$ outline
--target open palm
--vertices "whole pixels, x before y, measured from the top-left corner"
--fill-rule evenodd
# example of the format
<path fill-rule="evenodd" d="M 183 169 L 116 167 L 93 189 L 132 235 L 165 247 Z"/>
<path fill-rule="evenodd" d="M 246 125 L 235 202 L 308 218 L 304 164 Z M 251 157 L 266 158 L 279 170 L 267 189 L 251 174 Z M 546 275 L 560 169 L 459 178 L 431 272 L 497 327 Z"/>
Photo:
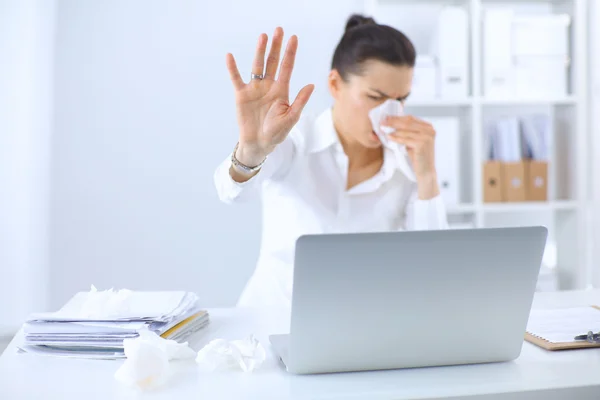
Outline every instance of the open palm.
<path fill-rule="evenodd" d="M 269 154 L 280 143 L 284 140 L 298 120 L 314 89 L 314 85 L 308 85 L 302 88 L 291 105 L 289 99 L 289 87 L 298 45 L 297 36 L 292 36 L 288 42 L 282 62 L 278 77 L 276 78 L 283 38 L 283 29 L 278 27 L 275 31 L 270 51 L 265 65 L 265 56 L 268 39 L 266 33 L 259 36 L 251 74 L 260 76 L 245 83 L 242 79 L 232 53 L 227 55 L 227 65 L 235 91 L 237 118 L 240 131 L 239 145 L 250 151 L 258 157 L 263 157 Z"/>

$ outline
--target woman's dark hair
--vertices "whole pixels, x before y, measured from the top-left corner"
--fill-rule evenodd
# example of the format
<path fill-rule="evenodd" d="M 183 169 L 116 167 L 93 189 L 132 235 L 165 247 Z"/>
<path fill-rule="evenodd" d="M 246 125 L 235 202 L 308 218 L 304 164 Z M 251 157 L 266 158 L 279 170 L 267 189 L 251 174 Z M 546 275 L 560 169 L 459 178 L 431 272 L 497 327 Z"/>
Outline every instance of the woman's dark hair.
<path fill-rule="evenodd" d="M 357 14 L 352 14 L 347 21 L 344 34 L 337 46 L 334 53 L 331 68 L 337 70 L 343 80 L 347 80 L 350 75 L 362 75 L 364 62 L 370 60 L 376 60 L 399 66 L 405 66 L 414 67 L 416 56 L 415 48 L 406 35 L 396 29 L 386 25 L 379 24 L 372 18 Z"/>

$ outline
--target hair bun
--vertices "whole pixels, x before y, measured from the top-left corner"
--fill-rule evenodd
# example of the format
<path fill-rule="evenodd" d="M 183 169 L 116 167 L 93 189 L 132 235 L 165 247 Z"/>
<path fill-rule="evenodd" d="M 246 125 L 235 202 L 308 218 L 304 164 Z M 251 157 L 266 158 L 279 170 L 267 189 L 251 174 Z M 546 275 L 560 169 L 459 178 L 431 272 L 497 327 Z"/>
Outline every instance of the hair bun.
<path fill-rule="evenodd" d="M 375 25 L 377 24 L 373 18 L 358 14 L 352 14 L 347 21 L 345 29 L 346 32 L 350 30 L 359 26 L 366 25 Z"/>

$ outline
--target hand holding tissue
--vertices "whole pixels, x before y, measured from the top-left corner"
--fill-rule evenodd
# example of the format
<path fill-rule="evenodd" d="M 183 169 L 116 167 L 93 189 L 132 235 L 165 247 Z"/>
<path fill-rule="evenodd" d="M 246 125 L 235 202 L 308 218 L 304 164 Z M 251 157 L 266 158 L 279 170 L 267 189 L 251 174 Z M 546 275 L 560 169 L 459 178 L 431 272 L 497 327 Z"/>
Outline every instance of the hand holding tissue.
<path fill-rule="evenodd" d="M 411 115 L 404 115 L 402 103 L 397 100 L 388 100 L 371 110 L 369 114 L 373 129 L 384 146 L 391 149 L 399 160 L 408 157 L 412 165 L 411 171 L 403 170 L 408 177 L 414 176 L 418 183 L 430 184 L 437 187 L 437 180 L 435 166 L 435 130 L 431 124 Z M 431 198 L 435 195 L 435 187 L 432 189 Z"/>
<path fill-rule="evenodd" d="M 389 116 L 403 116 L 403 106 L 401 102 L 397 100 L 387 100 L 379 106 L 372 109 L 369 114 L 373 129 L 377 136 L 384 146 L 389 146 L 390 144 L 388 137 L 395 129 L 384 125 L 385 119 Z M 390 146 L 393 148 L 399 146 Z"/>

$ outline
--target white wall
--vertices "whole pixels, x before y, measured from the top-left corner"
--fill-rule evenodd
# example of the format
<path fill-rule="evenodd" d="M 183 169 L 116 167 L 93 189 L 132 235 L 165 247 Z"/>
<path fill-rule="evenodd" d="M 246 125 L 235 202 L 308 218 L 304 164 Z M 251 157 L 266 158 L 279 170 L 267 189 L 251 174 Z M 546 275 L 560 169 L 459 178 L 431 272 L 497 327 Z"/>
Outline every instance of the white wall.
<path fill-rule="evenodd" d="M 77 290 L 87 289 L 92 283 L 102 288 L 114 286 L 138 289 L 187 289 L 197 291 L 207 306 L 232 305 L 253 268 L 259 244 L 260 220 L 258 204 L 230 208 L 217 201 L 212 182 L 213 169 L 233 147 L 236 137 L 232 91 L 224 64 L 225 52 L 233 51 L 244 74 L 248 74 L 257 35 L 264 30 L 270 34 L 277 24 L 301 37 L 292 95 L 306 82 L 318 85 L 307 111 L 316 113 L 330 104 L 325 84 L 331 56 L 349 13 L 363 10 L 363 0 L 315 1 L 285 3 L 273 0 L 212 2 L 208 8 L 203 1 L 117 1 L 89 2 L 58 0 L 54 67 L 54 128 L 52 142 L 50 248 L 50 308 L 56 308 Z M 0 279 L 0 305 L 18 295 L 26 297 L 23 309 L 0 310 L 17 322 L 30 308 L 43 309 L 44 285 L 45 264 L 46 240 L 44 200 L 47 192 L 48 148 L 52 87 L 48 74 L 53 74 L 53 2 L 0 0 L 0 229 L 0 266 L 4 279 Z M 421 50 L 425 50 L 426 38 L 418 27 L 408 24 L 405 29 Z M 600 202 L 600 179 L 596 178 L 595 199 Z M 600 141 L 596 141 L 596 154 L 600 155 Z M 600 224 L 600 208 L 594 214 Z M 18 61 L 4 64 L 3 58 Z"/>
<path fill-rule="evenodd" d="M 123 287 L 134 289 L 186 289 L 196 291 L 207 306 L 232 305 L 253 269 L 259 247 L 260 217 L 258 204 L 240 207 L 229 207 L 219 203 L 212 182 L 213 169 L 232 149 L 237 137 L 234 111 L 233 94 L 224 62 L 226 52 L 233 51 L 244 76 L 248 75 L 257 36 L 264 30 L 270 35 L 277 25 L 283 25 L 287 35 L 298 34 L 300 44 L 292 86 L 293 96 L 306 83 L 316 83 L 317 89 L 308 106 L 308 112 L 318 112 L 331 103 L 325 84 L 331 58 L 349 13 L 363 10 L 363 0 L 287 2 L 272 0 L 210 2 L 209 8 L 204 1 L 86 1 L 59 1 L 56 49 L 56 119 L 53 145 L 51 245 L 51 305 L 56 308 L 77 290 L 87 290 L 92 283 L 100 288 Z"/>
<path fill-rule="evenodd" d="M 45 310 L 47 302 L 47 213 L 50 146 L 52 117 L 52 83 L 54 18 L 55 6 L 54 1 L 44 0 L 0 0 L 0 336 L 15 329 L 30 312 Z"/>

